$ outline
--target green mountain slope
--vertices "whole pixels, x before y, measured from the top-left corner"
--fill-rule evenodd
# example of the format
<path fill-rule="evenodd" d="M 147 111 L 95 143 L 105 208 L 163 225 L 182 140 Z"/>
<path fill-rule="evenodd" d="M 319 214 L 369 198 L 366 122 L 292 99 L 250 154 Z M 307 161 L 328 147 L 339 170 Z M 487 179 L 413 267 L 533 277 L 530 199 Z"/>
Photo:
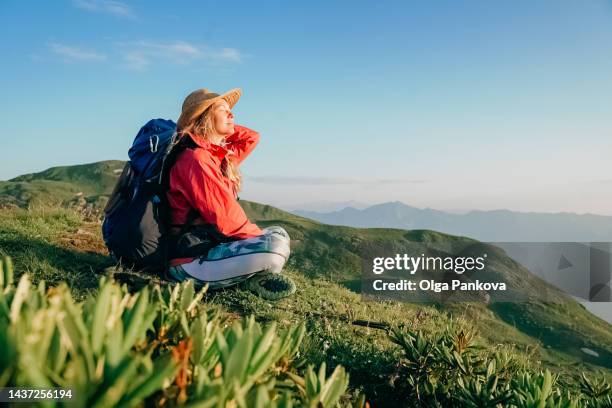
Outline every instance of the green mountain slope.
<path fill-rule="evenodd" d="M 216 306 L 228 317 L 235 318 L 252 314 L 261 322 L 276 321 L 281 327 L 306 321 L 309 334 L 301 354 L 308 362 L 317 365 L 324 362 L 332 369 L 337 363 L 347 367 L 351 377 L 351 388 L 364 391 L 376 406 L 404 406 L 405 383 L 397 382 L 397 371 L 402 352 L 380 328 L 395 323 L 423 331 L 427 336 L 438 337 L 450 326 L 460 331 L 474 328 L 481 334 L 476 338 L 484 353 L 510 353 L 515 361 L 532 369 L 547 368 L 560 374 L 564 380 L 577 379 L 581 372 L 603 372 L 608 379 L 612 378 L 608 357 L 602 354 L 599 359 L 585 360 L 578 350 L 578 346 L 589 346 L 592 350 L 610 351 L 610 326 L 586 312 L 574 303 L 556 304 L 535 303 L 521 304 L 520 309 L 505 308 L 495 309 L 481 303 L 455 303 L 441 304 L 409 303 L 390 301 L 369 301 L 333 278 L 336 272 L 305 263 L 308 241 L 302 248 L 294 239 L 292 257 L 283 272 L 297 281 L 298 293 L 277 302 L 268 302 L 241 288 L 213 292 L 204 300 Z M 99 222 L 88 222 L 76 211 L 58 208 L 39 210 L 0 210 L 0 255 L 12 255 L 18 275 L 26 271 L 38 281 L 43 279 L 51 286 L 65 280 L 79 299 L 91 291 L 96 291 L 99 276 L 111 263 L 101 239 Z M 246 201 L 242 204 L 260 225 L 281 224 L 295 237 L 298 230 L 295 226 L 301 224 L 304 240 L 313 235 L 333 234 L 334 228 L 303 219 L 282 221 L 280 210 Z M 324 241 L 315 252 L 333 251 L 334 243 Z M 353 234 L 367 236 L 370 230 L 352 230 Z M 431 240 L 430 234 L 414 232 L 427 240 Z M 129 285 L 138 285 L 137 281 L 130 279 Z M 317 249 L 319 242 L 309 242 Z M 304 265 L 305 272 L 294 265 Z M 395 230 L 378 230 L 379 234 Z M 309 231 L 309 222 L 315 230 Z"/>
<path fill-rule="evenodd" d="M 612 369 L 612 326 L 589 312 L 579 303 L 534 275 L 510 258 L 500 249 L 468 238 L 449 235 L 427 230 L 408 230 L 373 228 L 367 229 L 327 225 L 279 210 L 273 207 L 246 201 L 240 201 L 250 219 L 263 226 L 279 224 L 286 228 L 292 238 L 292 255 L 288 262 L 291 267 L 312 278 L 325 278 L 359 293 L 363 253 L 372 248 L 393 248 L 387 253 L 475 255 L 488 252 L 487 275 L 513 284 L 530 301 L 520 302 L 496 302 L 488 305 L 477 302 L 435 302 L 436 308 L 453 312 L 463 312 L 467 310 L 475 316 L 474 321 L 491 340 L 500 343 L 518 340 L 527 336 L 541 342 L 550 354 L 561 361 L 581 360 Z M 595 351 L 600 357 L 595 357 L 584 352 L 583 347 Z"/>
<path fill-rule="evenodd" d="M 115 160 L 111 160 L 81 165 L 54 167 L 41 172 L 22 175 L 7 181 L 0 181 L 0 207 L 14 206 L 25 207 L 33 205 L 92 204 L 98 208 L 104 205 L 106 196 L 110 194 L 117 178 L 126 162 Z"/>
<path fill-rule="evenodd" d="M 612 372 L 612 326 L 591 314 L 578 303 L 530 273 L 508 257 L 499 249 L 465 237 L 454 236 L 427 230 L 407 230 L 379 228 L 356 228 L 326 225 L 267 205 L 241 200 L 241 204 L 250 218 L 260 226 L 282 225 L 291 235 L 292 254 L 287 265 L 287 272 L 295 275 L 301 285 L 298 305 L 292 299 L 285 302 L 293 305 L 291 312 L 283 311 L 239 292 L 229 292 L 219 295 L 219 301 L 230 310 L 238 312 L 251 311 L 263 319 L 307 318 L 315 321 L 318 313 L 345 316 L 355 313 L 365 320 L 392 323 L 404 321 L 421 309 L 438 317 L 447 313 L 465 318 L 475 325 L 489 344 L 516 344 L 525 354 L 534 353 L 547 365 L 571 373 L 577 365 L 589 370 L 599 368 Z M 359 296 L 362 261 L 367 254 L 381 252 L 444 255 L 488 254 L 487 268 L 490 275 L 504 280 L 531 300 L 527 302 L 506 303 L 445 302 L 433 296 L 428 303 L 370 302 Z M 28 221 L 28 214 L 5 209 L 0 220 L 0 252 L 12 255 L 29 270 L 36 271 L 52 282 L 66 276 L 71 277 L 73 286 L 85 290 L 95 286 L 95 273 L 108 263 L 97 224 L 84 225 L 70 217 L 53 221 L 60 227 L 49 227 L 49 220 Z M 40 173 L 22 176 L 0 184 L 0 200 L 19 204 L 37 202 L 70 202 L 76 194 L 103 201 L 104 196 L 111 191 L 123 161 L 108 161 L 88 165 L 59 167 Z M 463 279 L 474 279 L 466 274 Z M 584 353 L 585 348 L 595 353 Z"/>

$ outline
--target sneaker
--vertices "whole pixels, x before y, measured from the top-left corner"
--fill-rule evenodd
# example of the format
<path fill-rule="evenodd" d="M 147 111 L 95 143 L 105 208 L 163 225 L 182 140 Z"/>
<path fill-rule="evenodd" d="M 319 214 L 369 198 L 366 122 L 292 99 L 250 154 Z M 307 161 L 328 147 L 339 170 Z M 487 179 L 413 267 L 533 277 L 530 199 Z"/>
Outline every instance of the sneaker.
<path fill-rule="evenodd" d="M 257 274 L 246 282 L 247 288 L 266 300 L 276 300 L 292 295 L 296 290 L 296 286 L 292 279 L 285 275 L 283 275 L 278 273 L 265 272 Z"/>

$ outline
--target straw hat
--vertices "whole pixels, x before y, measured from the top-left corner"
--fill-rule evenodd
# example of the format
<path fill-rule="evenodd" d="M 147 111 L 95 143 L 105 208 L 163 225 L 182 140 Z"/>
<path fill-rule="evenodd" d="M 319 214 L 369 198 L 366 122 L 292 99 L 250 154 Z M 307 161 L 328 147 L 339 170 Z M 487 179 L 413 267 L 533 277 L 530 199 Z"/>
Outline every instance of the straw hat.
<path fill-rule="evenodd" d="M 185 99 L 182 106 L 182 111 L 176 126 L 180 129 L 185 127 L 203 113 L 211 105 L 221 99 L 223 99 L 228 102 L 231 109 L 239 99 L 242 93 L 241 88 L 235 88 L 229 91 L 224 94 L 220 95 L 209 90 L 203 88 L 190 93 Z"/>

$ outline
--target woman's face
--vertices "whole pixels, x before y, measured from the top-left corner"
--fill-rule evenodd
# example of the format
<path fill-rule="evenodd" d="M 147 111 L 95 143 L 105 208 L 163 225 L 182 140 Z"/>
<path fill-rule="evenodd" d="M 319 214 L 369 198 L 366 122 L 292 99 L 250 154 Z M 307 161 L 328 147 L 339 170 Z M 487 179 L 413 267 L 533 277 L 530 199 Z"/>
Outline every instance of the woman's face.
<path fill-rule="evenodd" d="M 216 132 L 219 136 L 226 137 L 234 133 L 234 116 L 231 110 L 229 105 L 224 99 L 214 104 L 212 112 L 212 123 L 214 128 Z"/>

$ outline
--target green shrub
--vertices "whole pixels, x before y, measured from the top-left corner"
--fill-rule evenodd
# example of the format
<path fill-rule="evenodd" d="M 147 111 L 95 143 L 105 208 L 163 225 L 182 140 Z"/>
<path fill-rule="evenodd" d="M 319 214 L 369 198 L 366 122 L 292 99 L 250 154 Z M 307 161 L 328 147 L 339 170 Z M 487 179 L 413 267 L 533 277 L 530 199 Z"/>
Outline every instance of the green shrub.
<path fill-rule="evenodd" d="M 411 330 L 405 327 L 392 327 L 390 334 L 391 340 L 400 346 L 405 354 L 401 363 L 403 368 L 398 390 L 406 395 L 407 404 L 413 406 L 446 407 L 486 407 L 547 408 L 551 407 L 566 408 L 583 406 L 588 407 L 610 407 L 611 396 L 610 385 L 603 379 L 589 379 L 584 373 L 579 385 L 581 393 L 573 395 L 558 384 L 558 375 L 551 374 L 549 370 L 539 371 L 530 367 L 508 350 L 500 349 L 491 350 L 479 344 L 477 333 L 464 325 L 450 324 L 444 332 L 431 334 L 420 330 Z"/>
<path fill-rule="evenodd" d="M 121 286 L 111 279 L 101 278 L 99 290 L 80 303 L 73 300 L 68 287 L 64 284 L 47 289 L 43 280 L 35 289 L 26 273 L 14 286 L 11 260 L 6 257 L 0 266 L 0 332 L 0 386 L 39 388 L 59 387 L 72 389 L 74 406 L 97 407 L 142 405 L 144 401 L 205 407 L 246 406 L 336 406 L 347 390 L 348 376 L 340 365 L 327 377 L 324 363 L 315 376 L 310 365 L 302 378 L 292 364 L 305 334 L 304 324 L 277 331 L 275 323 L 263 327 L 251 316 L 224 328 L 218 314 L 201 301 L 207 288 L 196 293 L 191 281 L 163 288 L 158 285 L 144 288 L 132 294 L 125 285 Z"/>

